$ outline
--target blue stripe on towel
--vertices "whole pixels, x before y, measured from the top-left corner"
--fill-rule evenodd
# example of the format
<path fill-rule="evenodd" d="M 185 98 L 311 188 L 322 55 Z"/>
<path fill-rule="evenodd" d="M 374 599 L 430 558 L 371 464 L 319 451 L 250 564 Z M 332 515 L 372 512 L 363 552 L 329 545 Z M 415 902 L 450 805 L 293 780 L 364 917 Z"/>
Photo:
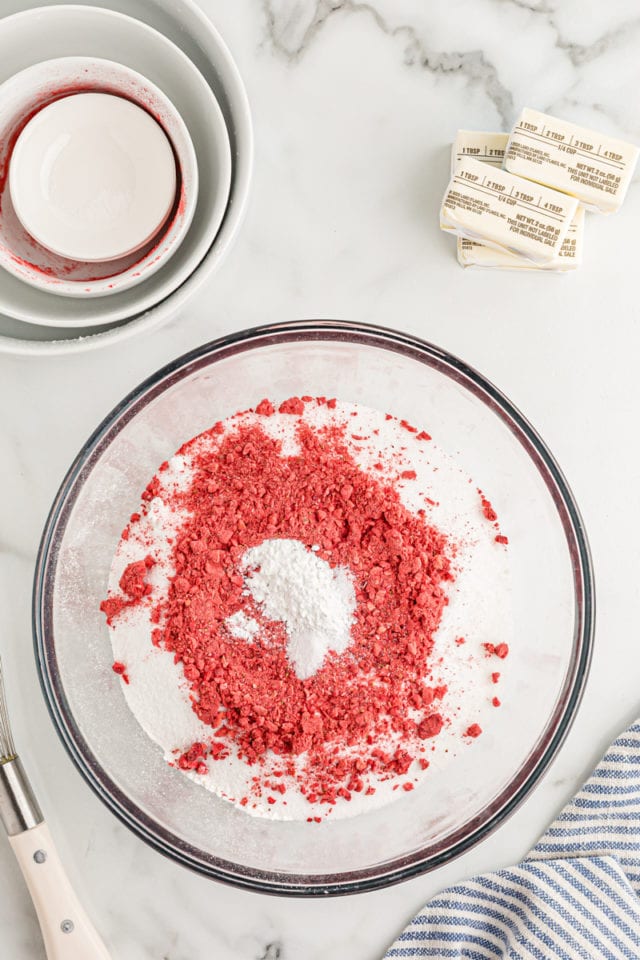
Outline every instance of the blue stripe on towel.
<path fill-rule="evenodd" d="M 430 901 L 387 952 L 384 960 L 429 958 L 476 960 L 640 960 L 640 720 L 615 740 L 593 774 L 520 865 L 478 877 L 445 890 Z"/>

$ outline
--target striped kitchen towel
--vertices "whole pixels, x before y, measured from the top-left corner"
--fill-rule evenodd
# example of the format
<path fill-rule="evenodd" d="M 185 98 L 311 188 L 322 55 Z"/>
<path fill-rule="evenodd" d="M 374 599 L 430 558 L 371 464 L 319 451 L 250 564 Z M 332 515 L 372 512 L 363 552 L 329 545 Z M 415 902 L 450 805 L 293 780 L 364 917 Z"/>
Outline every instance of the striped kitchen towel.
<path fill-rule="evenodd" d="M 467 958 L 471 960 L 554 960 L 640 960 L 640 719 L 615 740 L 588 781 L 552 824 L 525 860 L 512 868 L 498 870 L 450 887 L 430 901 L 389 949 L 384 959 L 399 958 Z"/>

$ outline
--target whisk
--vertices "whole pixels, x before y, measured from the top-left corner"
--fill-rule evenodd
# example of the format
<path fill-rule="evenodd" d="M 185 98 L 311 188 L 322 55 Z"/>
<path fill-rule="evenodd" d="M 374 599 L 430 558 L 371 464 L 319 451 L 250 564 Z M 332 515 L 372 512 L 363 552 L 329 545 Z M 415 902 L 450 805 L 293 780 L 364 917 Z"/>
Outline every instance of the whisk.
<path fill-rule="evenodd" d="M 10 843 L 25 879 L 35 907 L 43 937 L 48 960 L 110 960 L 110 956 L 79 902 L 66 875 L 39 807 L 15 747 L 10 726 L 3 680 L 2 665 L 0 661 L 0 818 L 4 823 Z"/>

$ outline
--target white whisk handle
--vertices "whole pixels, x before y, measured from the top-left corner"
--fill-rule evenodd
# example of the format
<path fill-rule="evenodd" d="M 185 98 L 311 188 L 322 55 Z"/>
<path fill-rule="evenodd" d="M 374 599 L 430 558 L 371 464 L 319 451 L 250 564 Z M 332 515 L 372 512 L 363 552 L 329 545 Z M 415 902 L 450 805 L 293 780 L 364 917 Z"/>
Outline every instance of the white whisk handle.
<path fill-rule="evenodd" d="M 46 824 L 43 822 L 33 828 L 8 838 L 21 868 L 36 910 L 45 945 L 48 960 L 110 960 L 109 953 L 83 909 L 65 873 Z"/>

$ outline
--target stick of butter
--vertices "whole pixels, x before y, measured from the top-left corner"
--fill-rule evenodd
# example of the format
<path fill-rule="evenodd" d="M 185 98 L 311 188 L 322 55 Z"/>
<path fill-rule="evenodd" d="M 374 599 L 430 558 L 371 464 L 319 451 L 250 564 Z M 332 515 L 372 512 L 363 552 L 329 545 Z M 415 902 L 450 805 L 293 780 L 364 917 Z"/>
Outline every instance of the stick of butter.
<path fill-rule="evenodd" d="M 617 211 L 624 200 L 640 151 L 634 146 L 530 109 L 524 109 L 510 136 L 505 155 L 505 168 L 512 173 L 576 197 L 589 208 L 608 214 Z"/>
<path fill-rule="evenodd" d="M 451 176 L 453 176 L 458 162 L 470 157 L 493 165 L 499 168 L 503 166 L 504 156 L 509 134 L 478 131 L 458 130 L 455 141 L 452 145 L 451 158 Z"/>
<path fill-rule="evenodd" d="M 457 247 L 457 258 L 462 267 L 488 267 L 509 270 L 520 270 L 565 273 L 576 269 L 582 264 L 584 233 L 585 209 L 580 205 L 570 225 L 558 257 L 544 264 L 535 264 L 519 256 L 496 249 L 479 242 L 458 236 Z"/>
<path fill-rule="evenodd" d="M 558 255 L 578 205 L 577 199 L 543 186 L 533 184 L 505 171 L 487 167 L 483 162 L 465 157 L 458 165 L 445 194 L 442 205 L 440 219 L 446 229 L 451 228 L 459 235 L 493 245 L 502 250 L 519 254 L 536 263 L 548 262 Z"/>
<path fill-rule="evenodd" d="M 486 162 L 500 169 L 503 163 L 505 149 L 509 138 L 509 134 L 475 131 L 459 130 L 451 147 L 450 178 L 455 174 L 458 163 L 468 157 Z M 441 217 L 440 226 L 442 230 L 454 232 L 454 227 L 444 224 Z"/>
<path fill-rule="evenodd" d="M 537 270 L 560 272 L 567 272 L 578 268 L 582 261 L 585 217 L 584 208 L 580 206 L 571 222 L 557 258 L 545 264 L 536 265 L 520 256 L 488 246 L 480 242 L 459 237 L 457 246 L 458 262 L 464 267 L 478 266 L 504 269 Z M 501 166 L 510 134 L 493 132 L 460 130 L 457 134 L 451 150 L 451 175 L 453 176 L 459 162 L 469 156 L 495 166 Z M 444 225 L 443 229 L 450 229 Z"/>

